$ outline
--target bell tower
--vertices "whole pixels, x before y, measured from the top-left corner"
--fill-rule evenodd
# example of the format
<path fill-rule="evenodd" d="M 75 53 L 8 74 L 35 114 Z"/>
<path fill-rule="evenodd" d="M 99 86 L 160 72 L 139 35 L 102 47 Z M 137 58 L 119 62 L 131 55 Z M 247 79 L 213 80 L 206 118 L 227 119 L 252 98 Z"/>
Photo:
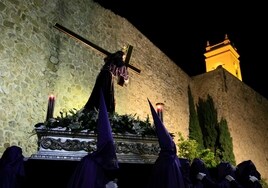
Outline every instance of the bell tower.
<path fill-rule="evenodd" d="M 207 58 L 205 59 L 206 65 L 206 72 L 212 71 L 220 66 L 222 67 L 232 74 L 240 80 L 242 81 L 241 69 L 240 68 L 239 54 L 237 53 L 237 49 L 233 46 L 228 38 L 227 34 L 226 33 L 224 41 L 219 43 L 212 46 L 210 46 L 209 41 L 207 42 L 206 53 L 203 55 Z"/>

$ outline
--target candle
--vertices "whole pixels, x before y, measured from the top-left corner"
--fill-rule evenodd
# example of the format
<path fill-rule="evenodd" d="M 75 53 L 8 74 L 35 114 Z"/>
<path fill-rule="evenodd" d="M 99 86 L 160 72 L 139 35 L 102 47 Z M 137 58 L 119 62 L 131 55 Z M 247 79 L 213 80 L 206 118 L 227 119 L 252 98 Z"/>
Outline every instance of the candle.
<path fill-rule="evenodd" d="M 157 113 L 161 121 L 163 122 L 163 111 L 164 103 L 157 103 L 156 105 L 157 109 Z"/>
<path fill-rule="evenodd" d="M 54 107 L 55 103 L 55 96 L 54 95 L 50 95 L 48 99 L 48 103 L 47 114 L 46 120 L 50 120 L 48 119 L 53 118 Z"/>

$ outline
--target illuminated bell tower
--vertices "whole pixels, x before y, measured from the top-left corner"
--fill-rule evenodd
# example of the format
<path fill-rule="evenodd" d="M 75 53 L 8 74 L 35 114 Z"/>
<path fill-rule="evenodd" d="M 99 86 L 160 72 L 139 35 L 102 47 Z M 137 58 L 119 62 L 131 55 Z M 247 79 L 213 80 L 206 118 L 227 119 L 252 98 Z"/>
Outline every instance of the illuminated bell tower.
<path fill-rule="evenodd" d="M 225 36 L 225 40 L 222 42 L 212 46 L 211 47 L 208 41 L 205 54 L 206 60 L 205 58 L 206 66 L 206 72 L 212 71 L 213 70 L 220 66 L 222 67 L 232 74 L 240 80 L 242 81 L 242 78 L 240 66 L 239 55 L 235 47 L 231 45 L 231 43 L 226 34 Z"/>

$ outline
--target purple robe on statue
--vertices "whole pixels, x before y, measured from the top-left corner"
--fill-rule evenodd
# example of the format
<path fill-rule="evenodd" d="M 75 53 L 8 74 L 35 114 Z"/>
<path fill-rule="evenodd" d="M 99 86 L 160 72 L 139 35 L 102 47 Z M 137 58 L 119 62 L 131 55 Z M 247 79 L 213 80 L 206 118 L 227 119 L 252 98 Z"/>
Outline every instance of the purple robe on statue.
<path fill-rule="evenodd" d="M 154 164 L 151 180 L 149 184 L 148 188 L 185 188 L 184 181 L 181 171 L 181 166 L 179 158 L 177 156 L 176 150 L 176 146 L 172 138 L 162 123 L 156 112 L 153 107 L 150 101 L 148 99 L 154 122 L 154 123 L 160 147 L 160 152 L 158 157 Z"/>
<path fill-rule="evenodd" d="M 119 80 L 120 78 L 120 85 L 123 85 L 126 80 L 128 80 L 128 73 L 127 68 L 124 64 L 123 59 L 124 52 L 120 51 L 118 51 L 108 56 L 104 59 L 105 63 L 97 77 L 94 87 L 90 96 L 84 108 L 85 111 L 89 111 L 97 109 L 98 111 L 99 105 L 100 91 L 101 89 L 103 93 L 106 106 L 108 112 L 113 113 L 115 110 L 114 88 L 114 79 L 118 77 Z"/>
<path fill-rule="evenodd" d="M 9 146 L 4 152 L 0 160 L 0 188 L 21 188 L 25 177 L 24 162 L 24 157 L 22 154 L 22 150 L 20 147 L 16 146 Z"/>
<path fill-rule="evenodd" d="M 68 184 L 68 188 L 105 188 L 105 185 L 110 181 L 109 176 L 119 168 L 113 139 L 112 132 L 105 103 L 104 98 L 102 92 L 100 94 L 100 104 L 98 120 L 97 131 L 97 150 L 89 154 L 82 158 L 77 167 Z"/>

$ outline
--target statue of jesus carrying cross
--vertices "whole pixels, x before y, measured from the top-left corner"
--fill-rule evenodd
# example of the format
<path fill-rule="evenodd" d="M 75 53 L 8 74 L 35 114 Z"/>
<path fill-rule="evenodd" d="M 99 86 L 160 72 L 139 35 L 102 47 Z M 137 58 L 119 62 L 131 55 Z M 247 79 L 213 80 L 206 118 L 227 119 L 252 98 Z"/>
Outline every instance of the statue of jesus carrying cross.
<path fill-rule="evenodd" d="M 115 111 L 114 85 L 114 80 L 117 79 L 117 83 L 122 86 L 128 84 L 129 77 L 127 67 L 128 67 L 137 72 L 140 73 L 140 70 L 133 66 L 129 64 L 131 54 L 133 47 L 129 45 L 127 49 L 126 49 L 120 50 L 114 53 L 111 53 L 91 42 L 62 26 L 56 23 L 54 27 L 59 30 L 81 42 L 106 55 L 104 59 L 104 64 L 101 70 L 96 79 L 94 87 L 90 96 L 83 109 L 84 112 L 88 112 L 99 108 L 99 100 L 101 89 L 103 93 L 108 113 L 114 113 Z M 127 54 L 125 51 L 127 50 Z"/>
<path fill-rule="evenodd" d="M 123 51 L 118 51 L 104 58 L 105 63 L 101 69 L 101 70 L 97 77 L 94 87 L 90 96 L 84 108 L 85 111 L 90 111 L 96 109 L 98 109 L 99 105 L 99 99 L 101 90 L 102 91 L 104 95 L 104 97 L 108 112 L 113 113 L 115 110 L 114 86 L 114 81 L 116 78 L 118 83 L 122 86 L 127 84 L 128 82 L 129 77 L 128 73 L 127 68 L 124 64 L 124 60 L 125 54 Z"/>

